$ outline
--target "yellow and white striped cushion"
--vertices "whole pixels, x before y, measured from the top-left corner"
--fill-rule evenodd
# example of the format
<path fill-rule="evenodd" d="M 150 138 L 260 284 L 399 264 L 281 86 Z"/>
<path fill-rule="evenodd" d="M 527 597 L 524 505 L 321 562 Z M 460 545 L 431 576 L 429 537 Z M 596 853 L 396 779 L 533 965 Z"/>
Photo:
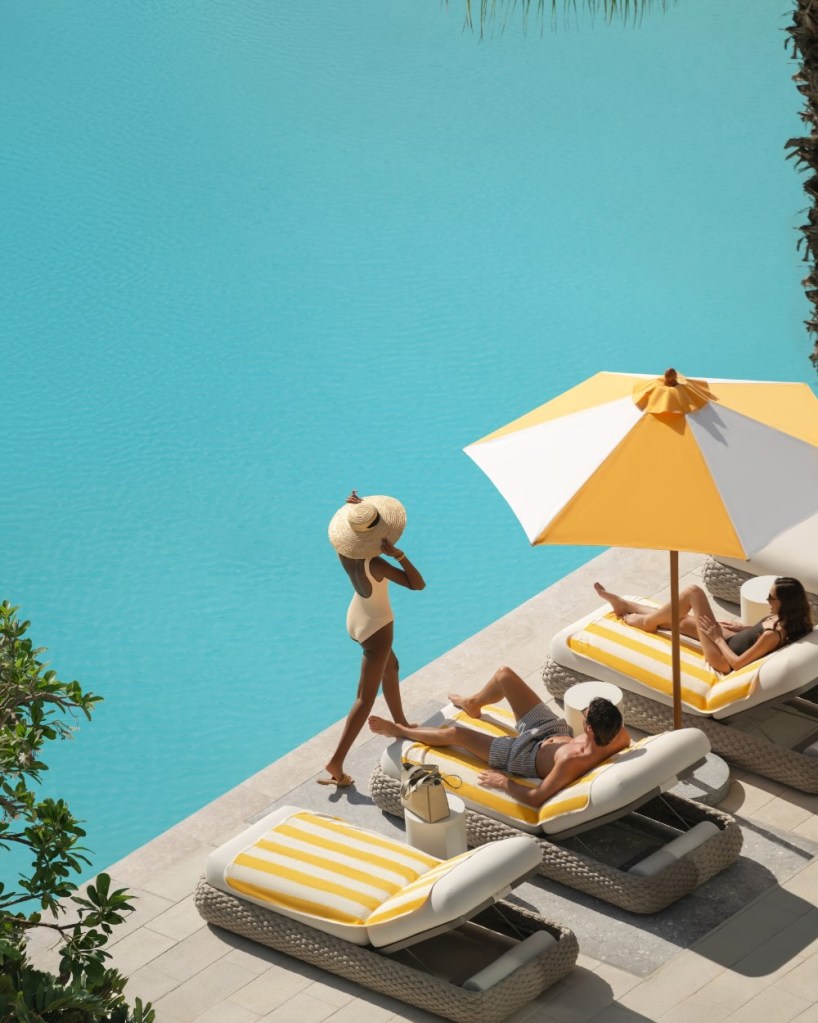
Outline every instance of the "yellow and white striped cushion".
<path fill-rule="evenodd" d="M 224 878 L 229 889 L 258 903 L 301 918 L 311 918 L 315 927 L 322 921 L 364 929 L 368 918 L 388 900 L 440 864 L 439 860 L 407 845 L 325 815 L 304 811 L 291 815 L 257 838 L 230 861 L 224 871 Z"/>
<path fill-rule="evenodd" d="M 671 638 L 668 633 L 648 633 L 628 625 L 612 613 L 604 613 L 590 621 L 568 638 L 567 643 L 570 649 L 580 656 L 631 678 L 666 696 L 672 695 Z M 699 647 L 683 642 L 681 646 L 681 684 L 683 704 L 695 711 L 710 714 L 731 704 L 748 699 L 755 690 L 761 668 L 771 655 L 757 660 L 734 672 L 723 675 L 710 668 Z"/>

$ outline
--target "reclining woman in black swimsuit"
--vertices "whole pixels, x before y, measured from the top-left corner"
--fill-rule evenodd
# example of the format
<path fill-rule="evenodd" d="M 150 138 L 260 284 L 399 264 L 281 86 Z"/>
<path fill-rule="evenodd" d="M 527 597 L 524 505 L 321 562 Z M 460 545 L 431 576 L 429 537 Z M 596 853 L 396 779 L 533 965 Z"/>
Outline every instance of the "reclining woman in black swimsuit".
<path fill-rule="evenodd" d="M 792 577 L 778 577 L 772 586 L 769 594 L 770 614 L 756 625 L 748 626 L 741 622 L 717 621 L 706 594 L 699 586 L 691 585 L 679 592 L 680 633 L 700 641 L 705 658 L 716 671 L 726 673 L 736 670 L 808 634 L 813 628 L 810 608 L 803 585 Z M 610 603 L 614 613 L 628 624 L 647 632 L 670 628 L 671 603 L 667 603 L 658 608 L 630 601 L 606 590 L 599 582 L 594 587 L 599 596 Z"/>

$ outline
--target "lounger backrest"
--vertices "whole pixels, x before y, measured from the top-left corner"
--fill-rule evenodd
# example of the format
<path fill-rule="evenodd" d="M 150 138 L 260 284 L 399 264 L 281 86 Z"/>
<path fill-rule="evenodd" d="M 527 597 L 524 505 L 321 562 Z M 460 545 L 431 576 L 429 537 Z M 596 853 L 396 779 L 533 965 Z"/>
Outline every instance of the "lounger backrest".
<path fill-rule="evenodd" d="M 480 907 L 506 894 L 512 885 L 539 867 L 540 855 L 537 844 L 522 836 L 489 843 L 444 861 L 387 901 L 368 918 L 367 925 L 370 941 L 376 947 L 392 945 L 468 918 Z"/>
<path fill-rule="evenodd" d="M 224 879 L 229 890 L 259 904 L 362 944 L 367 941 L 366 921 L 374 911 L 432 869 L 438 867 L 441 861 L 403 843 L 318 813 L 302 811 L 290 815 L 253 841 L 229 862 L 224 871 Z"/>

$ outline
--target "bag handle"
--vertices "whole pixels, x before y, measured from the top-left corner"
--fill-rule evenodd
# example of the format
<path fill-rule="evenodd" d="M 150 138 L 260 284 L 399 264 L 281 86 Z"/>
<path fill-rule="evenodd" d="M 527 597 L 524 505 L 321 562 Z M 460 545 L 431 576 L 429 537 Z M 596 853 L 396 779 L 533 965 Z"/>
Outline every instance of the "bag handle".
<path fill-rule="evenodd" d="M 438 765 L 406 760 L 401 762 L 402 769 L 401 790 L 414 788 L 425 783 L 440 780 L 449 788 L 455 790 L 462 786 L 462 780 L 459 776 L 452 774 L 443 774 Z"/>

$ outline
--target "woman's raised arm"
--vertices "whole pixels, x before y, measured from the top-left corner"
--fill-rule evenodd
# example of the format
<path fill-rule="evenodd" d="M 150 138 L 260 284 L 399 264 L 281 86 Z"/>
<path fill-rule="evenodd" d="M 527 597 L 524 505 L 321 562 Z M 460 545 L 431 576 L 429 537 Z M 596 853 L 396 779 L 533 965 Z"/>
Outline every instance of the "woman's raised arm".
<path fill-rule="evenodd" d="M 397 584 L 413 590 L 421 590 L 425 588 L 425 581 L 419 571 L 404 552 L 396 548 L 387 538 L 381 540 L 381 548 L 384 554 L 394 559 L 399 563 L 399 567 L 381 559 L 377 559 L 384 577 Z"/>

